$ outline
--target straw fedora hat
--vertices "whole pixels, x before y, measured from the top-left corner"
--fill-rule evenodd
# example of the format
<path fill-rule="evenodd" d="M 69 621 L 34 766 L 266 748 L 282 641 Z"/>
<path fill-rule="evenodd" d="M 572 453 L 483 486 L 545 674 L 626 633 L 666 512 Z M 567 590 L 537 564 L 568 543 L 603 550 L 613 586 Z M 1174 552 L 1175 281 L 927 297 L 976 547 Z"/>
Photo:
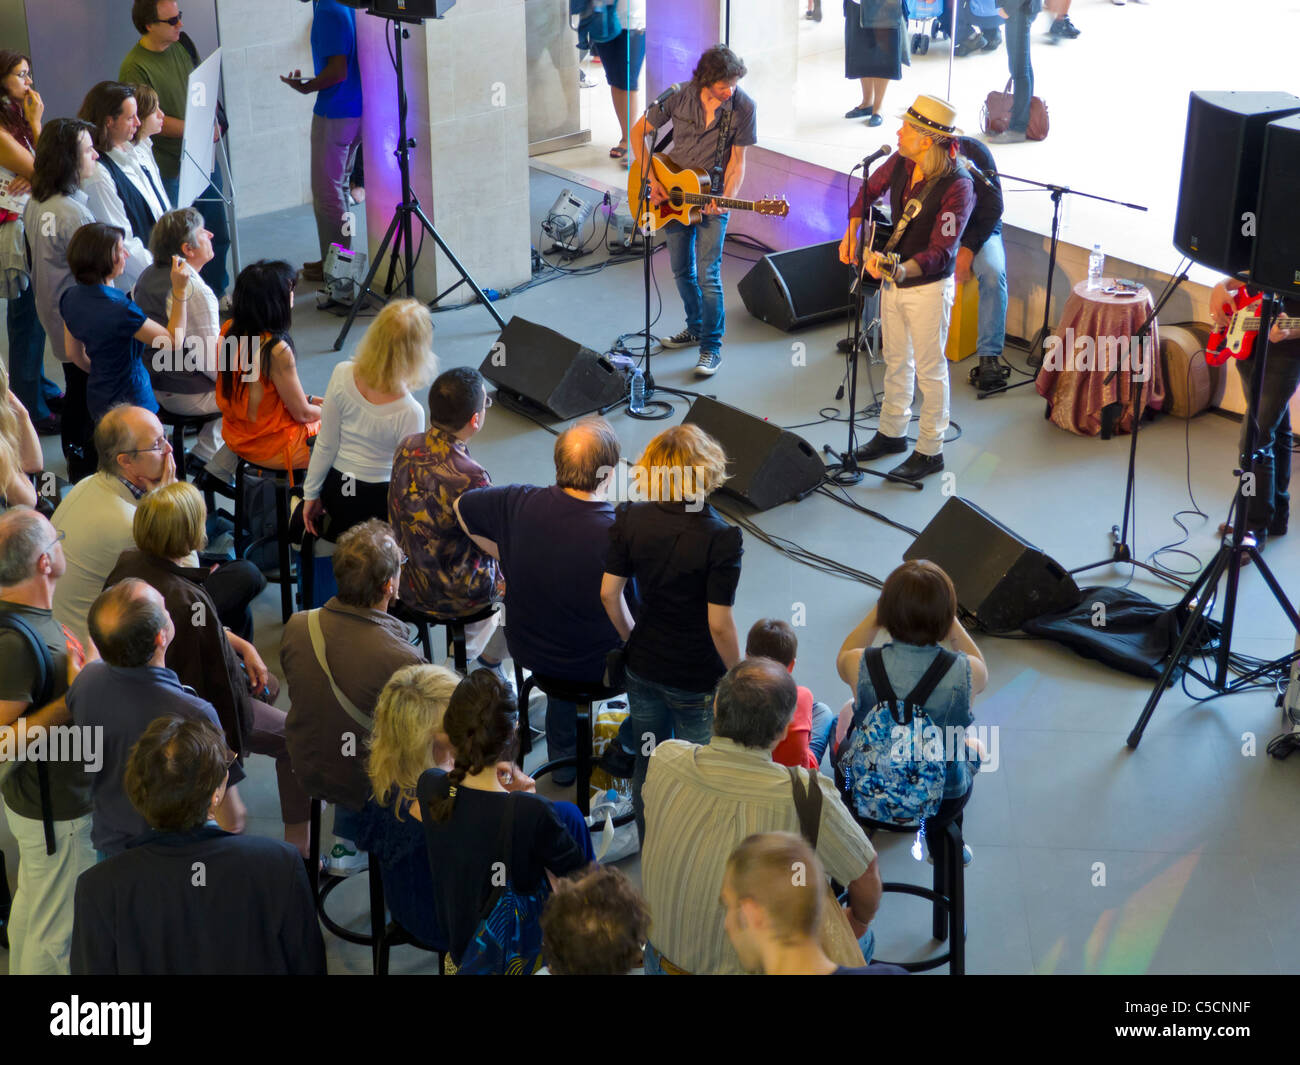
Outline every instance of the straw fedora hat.
<path fill-rule="evenodd" d="M 898 116 L 924 133 L 949 137 L 959 137 L 964 134 L 955 124 L 956 111 L 952 104 L 946 100 L 932 95 L 919 95 L 911 106 Z"/>

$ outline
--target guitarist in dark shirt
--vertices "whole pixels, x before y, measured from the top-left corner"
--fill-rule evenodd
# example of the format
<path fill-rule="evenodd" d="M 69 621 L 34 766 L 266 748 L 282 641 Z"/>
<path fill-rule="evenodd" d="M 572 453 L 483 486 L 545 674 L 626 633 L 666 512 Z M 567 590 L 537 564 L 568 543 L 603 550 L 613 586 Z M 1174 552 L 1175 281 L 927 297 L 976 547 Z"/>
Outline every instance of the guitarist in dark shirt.
<path fill-rule="evenodd" d="M 1269 332 L 1258 418 L 1255 461 L 1243 453 L 1240 457 L 1242 468 L 1251 469 L 1255 477 L 1253 494 L 1246 497 L 1248 506 L 1247 529 L 1262 551 L 1269 536 L 1285 535 L 1288 527 L 1292 437 L 1289 409 L 1290 401 L 1300 383 L 1300 329 L 1286 329 L 1275 323 Z M 1226 329 L 1230 316 L 1224 309 L 1244 283 L 1238 279 L 1226 278 L 1214 286 L 1210 301 L 1210 319 L 1216 330 Z M 1250 358 L 1234 360 L 1246 395 L 1250 395 L 1251 375 L 1261 360 Z M 1300 317 L 1300 300 L 1284 300 L 1282 314 Z M 1221 535 L 1229 530 L 1226 522 L 1218 528 Z M 1242 448 L 1247 427 L 1243 423 Z"/>
<path fill-rule="evenodd" d="M 672 158 L 677 165 L 705 170 L 713 179 L 713 190 L 728 198 L 736 198 L 745 173 L 745 149 L 756 142 L 756 106 L 754 100 L 736 86 L 747 70 L 742 60 L 726 46 L 718 45 L 702 53 L 690 82 L 673 86 L 652 103 L 629 136 L 634 155 L 633 173 L 647 173 L 650 151 L 648 140 L 658 128 L 671 121 L 673 128 Z M 687 227 L 674 219 L 665 226 L 671 264 L 687 320 L 685 329 L 661 341 L 666 349 L 699 345 L 700 355 L 695 371 L 698 376 L 712 376 L 720 366 L 725 314 L 721 276 L 721 260 L 728 218 L 727 211 L 709 203 L 698 223 Z M 651 172 L 651 203 L 658 205 L 668 200 L 668 192 Z"/>
<path fill-rule="evenodd" d="M 943 470 L 942 445 L 949 422 L 949 380 L 945 348 L 955 290 L 954 275 L 960 241 L 975 201 L 970 176 L 955 164 L 959 132 L 951 103 L 922 94 L 905 113 L 898 134 L 899 150 L 869 176 L 850 212 L 849 223 L 840 246 L 840 260 L 847 264 L 856 260 L 862 220 L 871 203 L 888 195 L 895 232 L 886 249 L 868 249 L 863 262 L 867 273 L 880 281 L 885 387 L 879 431 L 856 455 L 860 462 L 906 451 L 914 382 L 919 382 L 922 401 L 916 450 L 889 473 L 914 481 Z M 879 252 L 893 253 L 887 260 Z"/>

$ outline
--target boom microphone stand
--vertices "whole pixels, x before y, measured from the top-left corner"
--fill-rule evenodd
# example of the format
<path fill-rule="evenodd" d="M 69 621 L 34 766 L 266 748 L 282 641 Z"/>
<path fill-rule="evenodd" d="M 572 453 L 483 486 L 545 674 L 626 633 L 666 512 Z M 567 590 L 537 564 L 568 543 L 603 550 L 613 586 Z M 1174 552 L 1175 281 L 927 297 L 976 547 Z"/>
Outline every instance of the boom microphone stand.
<path fill-rule="evenodd" d="M 996 171 L 992 176 L 1021 182 L 1050 192 L 1053 205 L 1053 212 L 1043 322 L 1041 327 L 1030 344 L 1029 364 L 1036 368 L 1033 377 L 1013 385 L 1005 385 L 977 393 L 977 398 L 981 399 L 1036 382 L 1041 369 L 1043 345 L 1050 334 L 1052 295 L 1059 241 L 1060 215 L 1063 196 L 1068 193 L 1145 212 L 1148 207 L 1079 191 L 1065 186 L 1045 183 Z"/>
<path fill-rule="evenodd" d="M 414 298 L 414 266 L 413 219 L 417 220 L 461 276 L 460 280 L 427 304 L 432 307 L 454 288 L 466 283 L 503 330 L 506 323 L 486 295 L 451 249 L 424 212 L 411 187 L 410 174 L 410 150 L 417 142 L 407 135 L 408 103 L 404 78 L 403 41 L 409 34 L 400 19 L 388 19 L 392 25 L 395 47 L 394 61 L 398 96 L 398 142 L 397 153 L 401 180 L 402 200 L 395 208 L 393 218 L 372 262 L 371 267 L 333 346 L 334 351 L 340 350 L 360 310 L 370 296 L 378 297 L 371 287 L 385 254 L 391 254 L 384 293 L 388 297 L 393 293 L 399 253 L 404 265 L 403 286 L 408 297 Z"/>
<path fill-rule="evenodd" d="M 1201 622 L 1214 600 L 1219 581 L 1226 572 L 1228 579 L 1221 632 L 1213 677 L 1203 676 L 1186 664 L 1186 671 L 1221 695 L 1242 689 L 1262 676 L 1284 668 L 1300 656 L 1299 650 L 1238 676 L 1235 681 L 1227 682 L 1241 565 L 1247 560 L 1255 565 L 1294 629 L 1300 635 L 1300 617 L 1286 596 L 1253 540 L 1247 539 L 1247 508 L 1246 477 L 1252 470 L 1241 468 L 1234 471 L 1239 481 L 1234 497 L 1234 520 L 1231 532 L 1225 536 L 1215 556 L 1192 584 L 1175 609 L 1178 618 L 1191 609 L 1164 669 L 1126 742 L 1135 750 L 1165 689 L 1172 684 L 1176 670 L 1196 652 L 1193 643 L 1203 632 Z M 1278 300 L 1266 293 L 1260 310 L 1259 335 L 1255 351 L 1242 452 L 1246 457 L 1246 465 L 1252 468 L 1257 458 L 1258 419 L 1268 347 L 1268 332 L 1278 311 Z"/>

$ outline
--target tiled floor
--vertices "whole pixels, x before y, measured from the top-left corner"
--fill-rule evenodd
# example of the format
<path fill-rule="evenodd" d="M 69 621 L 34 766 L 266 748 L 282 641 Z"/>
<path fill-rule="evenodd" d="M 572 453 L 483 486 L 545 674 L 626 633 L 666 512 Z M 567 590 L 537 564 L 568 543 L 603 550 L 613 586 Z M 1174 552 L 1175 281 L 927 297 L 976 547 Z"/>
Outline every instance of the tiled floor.
<path fill-rule="evenodd" d="M 1150 684 L 1091 663 L 1051 643 L 986 639 L 991 685 L 975 706 L 977 722 L 998 726 L 998 767 L 980 775 L 966 818 L 966 837 L 976 854 L 968 873 L 969 970 L 976 973 L 1300 972 L 1300 922 L 1292 903 L 1300 862 L 1300 762 L 1274 762 L 1262 748 L 1282 727 L 1270 694 L 1255 692 L 1198 705 L 1176 687 L 1164 696 L 1138 750 L 1123 743 L 1150 691 Z M 960 366 L 953 369 L 952 411 L 961 435 L 944 450 L 957 490 L 1069 568 L 1107 555 L 1109 527 L 1120 518 L 1129 441 L 1075 438 L 1043 420 L 1043 403 L 1029 387 L 977 403 Z M 834 401 L 844 364 L 832 351 L 842 326 L 828 325 L 788 337 L 746 315 L 734 288 L 749 264 L 729 257 L 723 267 L 730 318 L 722 370 L 704 386 L 720 398 L 784 425 L 812 422 Z M 1191 518 L 1188 548 L 1204 563 L 1232 493 L 1236 423 L 1206 414 L 1189 424 L 1165 417 L 1140 433 L 1135 546 L 1139 558 L 1180 535 L 1169 515 L 1188 505 L 1187 475 L 1207 518 Z M 875 599 L 870 588 L 807 569 L 748 537 L 736 610 L 740 625 L 805 608 L 797 677 L 832 704 L 848 694 L 834 674 L 834 650 Z M 600 350 L 639 326 L 642 292 L 637 265 L 552 282 L 511 298 L 501 306 Z M 819 495 L 757 516 L 760 527 L 882 578 L 897 563 L 911 538 Z M 551 480 L 550 437 L 532 423 L 496 405 L 471 449 L 497 482 Z M 1244 573 L 1237 650 L 1256 655 L 1284 655 L 1293 640 L 1257 574 Z M 248 221 L 241 227 L 246 262 L 263 255 L 307 258 L 314 244 L 311 212 L 303 209 Z M 471 307 L 437 315 L 435 345 L 443 367 L 481 362 L 498 334 L 485 311 Z M 300 302 L 294 328 L 301 376 L 308 390 L 322 391 L 337 357 L 330 349 L 339 321 Z M 881 957 L 916 958 L 931 947 L 924 904 L 889 897 L 877 919 Z M 919 493 L 871 479 L 849 491 L 854 499 L 916 529 L 925 525 L 945 499 L 935 480 Z M 279 835 L 273 774 L 264 759 L 254 759 L 243 792 L 253 818 L 249 831 Z M 909 856 L 910 837 L 879 839 L 884 879 L 925 882 L 931 868 Z M 278 668 L 279 600 L 273 588 L 257 604 L 258 644 L 271 667 Z M 656 357 L 655 376 L 665 385 L 693 389 L 693 350 Z M 1295 592 L 1300 545 L 1281 538 L 1269 544 L 1267 558 L 1284 585 Z M 654 266 L 664 307 L 656 332 L 680 329 L 680 306 L 661 252 Z M 340 887 L 330 903 L 337 917 L 364 925 L 364 877 Z M 369 972 L 368 952 L 326 936 L 332 972 Z M 643 423 L 612 415 L 629 456 L 665 423 Z M 393 954 L 394 972 L 431 971 L 430 958 L 409 947 Z M 843 423 L 799 429 L 812 444 L 844 444 Z M 534 217 L 555 199 L 557 178 L 534 175 Z M 1133 586 L 1163 603 L 1176 597 L 1161 583 L 1139 577 Z M 1121 583 L 1125 570 L 1111 567 L 1088 574 L 1090 583 Z M 14 867 L 14 841 L 1 829 L 0 839 Z M 1247 732 L 1258 739 L 1256 754 L 1242 754 Z"/>

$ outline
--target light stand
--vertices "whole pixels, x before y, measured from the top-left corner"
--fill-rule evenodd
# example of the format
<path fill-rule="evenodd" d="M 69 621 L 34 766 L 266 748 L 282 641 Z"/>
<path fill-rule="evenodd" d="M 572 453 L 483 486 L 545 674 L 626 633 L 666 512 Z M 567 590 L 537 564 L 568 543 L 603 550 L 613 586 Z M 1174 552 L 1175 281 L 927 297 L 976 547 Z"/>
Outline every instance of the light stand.
<path fill-rule="evenodd" d="M 990 176 L 1022 182 L 1050 192 L 1053 205 L 1053 212 L 1043 322 L 1041 328 L 1030 343 L 1029 364 L 1036 368 L 1033 377 L 1012 385 L 1004 385 L 977 392 L 977 398 L 981 399 L 1036 382 L 1041 369 L 1043 345 L 1050 332 L 1051 311 L 1053 286 L 1059 241 L 1060 215 L 1063 196 L 1068 193 L 1144 212 L 1149 210 L 1144 206 L 1083 192 L 1064 186 L 1045 183 L 1000 172 Z"/>
<path fill-rule="evenodd" d="M 1187 666 L 1187 671 L 1221 695 L 1240 690 L 1258 678 L 1285 667 L 1300 656 L 1299 650 L 1238 676 L 1232 683 L 1227 683 L 1240 570 L 1245 559 L 1255 565 L 1294 629 L 1300 635 L 1300 619 L 1253 540 L 1247 539 L 1247 509 L 1246 476 L 1252 472 L 1257 459 L 1258 421 L 1268 347 L 1268 332 L 1278 311 L 1278 300 L 1266 293 L 1260 309 L 1259 338 L 1256 344 L 1242 451 L 1251 469 L 1237 469 L 1238 483 L 1234 498 L 1234 520 L 1231 532 L 1225 536 L 1214 558 L 1193 582 L 1175 609 L 1175 618 L 1191 609 L 1167 663 L 1126 742 L 1130 748 L 1136 748 L 1165 689 L 1171 685 L 1176 671 L 1193 654 L 1193 641 L 1201 634 L 1201 621 L 1214 600 L 1219 581 L 1226 571 L 1228 580 L 1214 677 L 1204 677 Z"/>
<path fill-rule="evenodd" d="M 426 215 L 412 189 L 410 178 L 410 150 L 417 142 L 407 134 L 408 103 L 404 79 L 403 41 L 409 34 L 401 19 L 388 19 L 392 26 L 395 46 L 394 60 L 398 97 L 398 145 L 396 154 L 399 162 L 402 198 L 394 210 L 393 218 L 372 262 L 370 269 L 333 346 L 333 350 L 340 351 L 357 316 L 368 297 L 376 296 L 371 286 L 385 255 L 391 253 L 384 293 L 388 297 L 393 292 L 399 253 L 404 265 L 403 286 L 408 297 L 414 298 L 414 266 L 413 219 L 417 219 L 462 278 L 428 303 L 431 308 L 460 284 L 467 284 L 503 330 L 507 324 Z"/>

